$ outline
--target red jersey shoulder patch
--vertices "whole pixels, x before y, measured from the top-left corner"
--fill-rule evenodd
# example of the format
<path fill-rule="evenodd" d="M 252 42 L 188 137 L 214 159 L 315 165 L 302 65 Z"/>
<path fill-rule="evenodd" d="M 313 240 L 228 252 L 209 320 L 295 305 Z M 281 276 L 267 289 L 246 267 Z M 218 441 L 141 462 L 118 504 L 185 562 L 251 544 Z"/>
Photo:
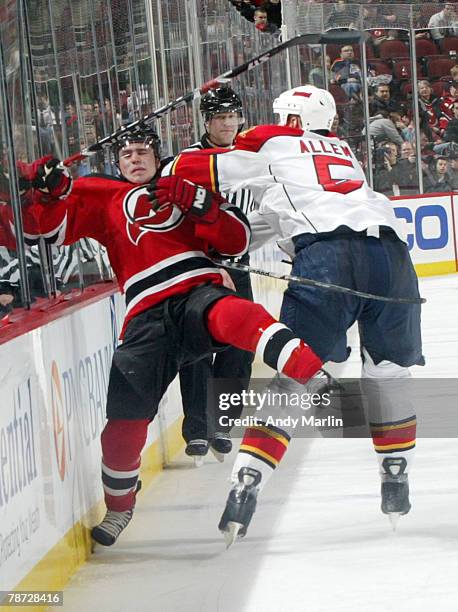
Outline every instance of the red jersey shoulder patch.
<path fill-rule="evenodd" d="M 265 142 L 274 137 L 283 136 L 295 136 L 300 137 L 304 134 L 302 129 L 293 128 L 285 126 L 273 125 L 261 125 L 249 129 L 240 133 L 237 137 L 234 144 L 236 149 L 258 152 Z"/>

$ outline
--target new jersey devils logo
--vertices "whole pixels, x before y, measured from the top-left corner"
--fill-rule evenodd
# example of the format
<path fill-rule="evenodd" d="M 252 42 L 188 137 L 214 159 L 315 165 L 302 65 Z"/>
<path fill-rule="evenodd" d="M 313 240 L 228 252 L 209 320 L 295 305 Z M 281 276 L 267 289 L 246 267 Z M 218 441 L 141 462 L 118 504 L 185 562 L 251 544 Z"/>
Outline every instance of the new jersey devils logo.
<path fill-rule="evenodd" d="M 184 216 L 180 210 L 175 206 L 165 205 L 154 211 L 148 198 L 148 192 L 145 186 L 140 186 L 130 191 L 126 196 L 123 203 L 123 209 L 127 220 L 126 229 L 129 238 L 132 243 L 137 245 L 144 234 L 148 232 L 166 232 L 175 228 L 184 220 Z"/>

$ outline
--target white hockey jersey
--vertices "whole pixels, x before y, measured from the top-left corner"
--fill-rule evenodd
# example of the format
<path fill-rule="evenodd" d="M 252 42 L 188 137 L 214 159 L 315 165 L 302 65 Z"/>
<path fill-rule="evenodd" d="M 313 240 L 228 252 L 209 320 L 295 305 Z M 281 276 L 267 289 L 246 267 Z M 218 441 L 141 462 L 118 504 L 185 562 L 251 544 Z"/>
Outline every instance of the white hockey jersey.
<path fill-rule="evenodd" d="M 228 192 L 221 192 L 222 197 L 226 199 L 228 203 L 240 209 L 247 217 L 257 209 L 257 205 L 254 201 L 253 195 L 249 189 L 240 189 L 240 190 Z M 182 153 L 186 153 L 199 150 L 207 149 L 211 149 L 215 150 L 215 146 L 211 144 L 206 135 L 203 135 L 201 140 L 191 145 L 182 151 Z M 166 172 L 164 170 L 161 174 L 165 176 Z"/>
<path fill-rule="evenodd" d="M 402 224 L 396 217 L 390 200 L 370 188 L 360 165 L 347 143 L 335 137 L 327 137 L 298 129 L 281 126 L 266 125 L 252 128 L 238 135 L 233 148 L 185 153 L 177 157 L 169 168 L 167 173 L 178 174 L 214 191 L 232 192 L 249 187 L 260 209 L 249 216 L 252 232 L 252 249 L 261 246 L 268 238 L 276 238 L 280 247 L 290 254 L 294 252 L 292 238 L 301 234 L 329 232 L 340 226 L 347 226 L 357 231 L 368 230 L 376 236 L 378 226 L 390 226 L 401 240 L 405 240 Z"/>

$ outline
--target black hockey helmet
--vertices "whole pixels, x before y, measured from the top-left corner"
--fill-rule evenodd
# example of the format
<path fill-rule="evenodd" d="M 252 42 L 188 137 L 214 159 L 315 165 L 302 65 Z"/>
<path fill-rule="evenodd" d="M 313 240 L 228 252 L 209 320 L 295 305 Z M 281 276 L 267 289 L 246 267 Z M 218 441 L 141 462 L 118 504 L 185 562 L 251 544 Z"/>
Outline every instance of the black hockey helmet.
<path fill-rule="evenodd" d="M 116 142 L 111 147 L 116 159 L 119 159 L 119 154 L 121 150 L 130 144 L 135 143 L 141 143 L 148 147 L 152 148 L 157 158 L 160 159 L 161 155 L 161 142 L 155 130 L 147 126 L 143 127 L 138 126 L 138 129 L 132 132 L 127 132 L 119 137 Z"/>
<path fill-rule="evenodd" d="M 200 111 L 204 117 L 204 121 L 207 122 L 216 114 L 238 112 L 243 121 L 243 110 L 242 103 L 240 98 L 233 89 L 226 85 L 223 85 L 215 89 L 212 89 L 202 96 L 200 104 Z"/>

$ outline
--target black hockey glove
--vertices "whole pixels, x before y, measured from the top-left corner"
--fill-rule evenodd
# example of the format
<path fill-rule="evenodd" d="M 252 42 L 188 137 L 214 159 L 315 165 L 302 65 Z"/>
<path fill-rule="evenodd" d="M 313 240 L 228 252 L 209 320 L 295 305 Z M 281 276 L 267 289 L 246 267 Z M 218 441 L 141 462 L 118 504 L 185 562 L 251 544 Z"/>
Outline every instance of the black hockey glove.
<path fill-rule="evenodd" d="M 71 190 L 73 180 L 67 167 L 62 164 L 58 159 L 50 159 L 43 163 L 39 163 L 33 181 L 33 186 L 42 193 L 52 198 L 65 199 Z"/>
<path fill-rule="evenodd" d="M 220 205 L 226 201 L 219 194 L 209 191 L 204 188 L 178 176 L 167 176 L 159 179 L 149 188 L 150 194 L 149 198 L 153 204 L 153 211 L 164 205 L 176 205 L 183 213 L 191 218 L 196 222 L 212 224 L 218 219 Z"/>

